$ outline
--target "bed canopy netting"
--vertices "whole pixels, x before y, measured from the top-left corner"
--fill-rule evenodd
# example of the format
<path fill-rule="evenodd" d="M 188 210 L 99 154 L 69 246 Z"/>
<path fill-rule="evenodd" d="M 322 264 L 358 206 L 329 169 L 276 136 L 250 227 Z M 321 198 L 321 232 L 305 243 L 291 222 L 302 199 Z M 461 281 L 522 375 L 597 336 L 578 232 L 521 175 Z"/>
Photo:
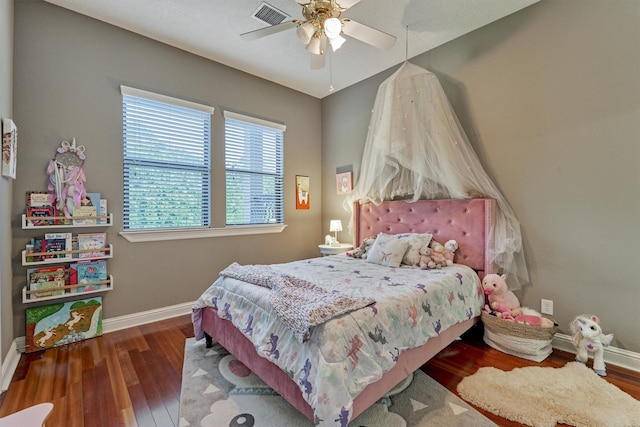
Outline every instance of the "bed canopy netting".
<path fill-rule="evenodd" d="M 363 155 L 359 178 L 352 192 L 345 202 L 345 206 L 351 207 L 354 201 L 370 201 L 374 203 L 401 198 L 410 200 L 452 198 L 464 199 L 485 197 L 496 199 L 498 207 L 494 226 L 491 232 L 492 243 L 490 256 L 500 273 L 506 273 L 509 289 L 519 289 L 530 281 L 524 258 L 520 225 L 512 209 L 484 170 L 453 110 L 436 76 L 427 70 L 406 61 L 398 70 L 380 85 L 374 105 Z"/>

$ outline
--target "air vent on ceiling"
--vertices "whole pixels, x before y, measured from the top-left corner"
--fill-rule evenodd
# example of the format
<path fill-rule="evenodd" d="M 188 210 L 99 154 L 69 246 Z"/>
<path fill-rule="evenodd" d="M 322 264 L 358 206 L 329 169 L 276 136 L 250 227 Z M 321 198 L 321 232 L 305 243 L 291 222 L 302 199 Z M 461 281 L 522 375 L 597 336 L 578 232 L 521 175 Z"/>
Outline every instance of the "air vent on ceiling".
<path fill-rule="evenodd" d="M 265 2 L 263 2 L 252 14 L 253 17 L 270 25 L 274 25 L 279 24 L 291 16 L 277 9 L 271 5 Z"/>

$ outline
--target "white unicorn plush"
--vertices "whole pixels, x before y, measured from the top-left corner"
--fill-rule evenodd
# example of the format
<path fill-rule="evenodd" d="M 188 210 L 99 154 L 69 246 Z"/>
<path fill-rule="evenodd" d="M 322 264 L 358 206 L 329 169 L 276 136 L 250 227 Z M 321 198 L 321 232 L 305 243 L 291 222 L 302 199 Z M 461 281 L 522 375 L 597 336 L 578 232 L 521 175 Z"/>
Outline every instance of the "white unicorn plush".
<path fill-rule="evenodd" d="M 608 346 L 612 341 L 614 336 L 613 334 L 604 335 L 600 326 L 598 317 L 594 315 L 579 315 L 571 322 L 570 327 L 573 345 L 577 350 L 576 360 L 582 363 L 586 363 L 588 359 L 588 352 L 594 353 L 593 370 L 598 374 L 602 376 L 606 376 L 606 370 L 603 356 L 604 352 L 604 347 Z"/>

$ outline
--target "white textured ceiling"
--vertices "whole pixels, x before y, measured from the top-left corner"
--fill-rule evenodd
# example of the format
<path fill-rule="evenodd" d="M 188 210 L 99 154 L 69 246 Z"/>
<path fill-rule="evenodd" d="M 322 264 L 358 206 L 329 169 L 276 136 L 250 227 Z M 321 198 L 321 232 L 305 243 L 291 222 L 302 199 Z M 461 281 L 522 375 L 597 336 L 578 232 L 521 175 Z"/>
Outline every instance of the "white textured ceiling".
<path fill-rule="evenodd" d="M 354 84 L 393 66 L 539 1 L 535 0 L 363 0 L 344 12 L 341 18 L 349 18 L 398 37 L 395 46 L 388 50 L 380 50 L 350 37 L 337 52 L 328 54 L 325 68 L 313 71 L 310 66 L 310 55 L 298 39 L 293 29 L 252 41 L 240 40 L 240 34 L 268 26 L 251 15 L 263 0 L 45 0 L 60 6 L 263 78 L 321 99 L 330 94 L 330 82 L 337 91 Z M 302 18 L 300 5 L 294 0 L 265 0 L 272 6 L 290 15 L 292 20 Z"/>

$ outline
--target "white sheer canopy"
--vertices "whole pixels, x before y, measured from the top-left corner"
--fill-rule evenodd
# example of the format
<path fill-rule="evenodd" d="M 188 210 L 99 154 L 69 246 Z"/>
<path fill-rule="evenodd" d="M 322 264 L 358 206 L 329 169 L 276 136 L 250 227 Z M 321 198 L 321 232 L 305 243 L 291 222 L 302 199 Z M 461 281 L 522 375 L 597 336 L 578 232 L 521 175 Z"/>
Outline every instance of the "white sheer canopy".
<path fill-rule="evenodd" d="M 496 199 L 498 207 L 495 224 L 491 233 L 492 237 L 491 258 L 498 268 L 499 272 L 507 274 L 507 282 L 510 289 L 518 289 L 530 281 L 525 262 L 519 223 L 512 209 L 483 169 L 436 76 L 427 70 L 406 61 L 396 72 L 380 85 L 375 102 L 363 155 L 359 177 L 353 191 L 345 202 L 350 208 L 355 200 L 377 203 L 396 198 L 410 199 L 469 198 L 487 197 Z"/>

